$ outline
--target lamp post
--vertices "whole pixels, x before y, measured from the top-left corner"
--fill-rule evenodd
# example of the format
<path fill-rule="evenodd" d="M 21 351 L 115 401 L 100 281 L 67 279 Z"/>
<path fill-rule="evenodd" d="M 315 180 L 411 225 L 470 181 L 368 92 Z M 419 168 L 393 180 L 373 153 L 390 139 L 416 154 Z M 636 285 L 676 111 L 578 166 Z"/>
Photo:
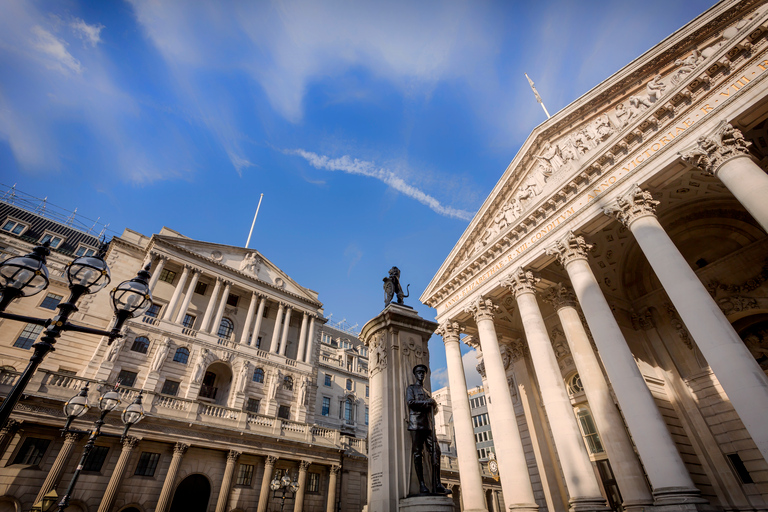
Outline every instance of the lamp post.
<path fill-rule="evenodd" d="M 90 453 L 95 445 L 96 440 L 101 436 L 125 438 L 130 428 L 141 420 L 144 415 L 144 410 L 141 404 L 143 391 L 139 392 L 133 403 L 126 407 L 122 414 L 122 420 L 125 425 L 125 429 L 121 435 L 101 432 L 107 414 L 117 408 L 121 404 L 120 396 L 116 390 L 118 385 L 112 390 L 107 392 L 99 398 L 98 406 L 101 412 L 99 417 L 94 423 L 92 429 L 86 431 L 70 428 L 73 421 L 87 412 L 90 407 L 87 397 L 88 391 L 88 384 L 85 385 L 77 395 L 64 404 L 64 410 L 68 418 L 61 435 L 71 432 L 85 434 L 90 434 L 88 440 L 84 446 L 81 458 L 67 489 L 58 506 L 57 512 L 63 512 L 68 506 L 77 481 Z"/>
<path fill-rule="evenodd" d="M 294 479 L 293 483 L 287 473 L 281 479 L 275 478 L 270 485 L 270 489 L 273 490 L 273 498 L 281 498 L 281 512 L 283 512 L 284 505 L 286 499 L 293 499 L 299 488 L 298 480 Z M 280 491 L 281 495 L 278 495 L 278 491 Z"/>
<path fill-rule="evenodd" d="M 48 242 L 34 248 L 31 253 L 23 256 L 9 258 L 0 264 L 0 318 L 40 325 L 46 328 L 43 337 L 31 347 L 35 350 L 28 364 L 0 406 L 0 430 L 4 426 L 32 376 L 47 354 L 55 349 L 54 345 L 63 332 L 72 331 L 109 337 L 108 345 L 121 336 L 120 332 L 126 320 L 143 314 L 152 304 L 149 286 L 149 265 L 138 272 L 136 277 L 117 286 L 111 293 L 115 319 L 112 329 L 108 331 L 69 323 L 69 317 L 79 309 L 75 305 L 83 295 L 95 293 L 104 288 L 111 280 L 109 269 L 104 259 L 108 245 L 104 243 L 97 255 L 77 257 L 67 266 L 66 273 L 69 283 L 70 295 L 67 301 L 57 306 L 58 312 L 51 320 L 4 312 L 6 308 L 15 298 L 34 295 L 46 289 L 49 283 L 46 257 L 51 253 Z"/>

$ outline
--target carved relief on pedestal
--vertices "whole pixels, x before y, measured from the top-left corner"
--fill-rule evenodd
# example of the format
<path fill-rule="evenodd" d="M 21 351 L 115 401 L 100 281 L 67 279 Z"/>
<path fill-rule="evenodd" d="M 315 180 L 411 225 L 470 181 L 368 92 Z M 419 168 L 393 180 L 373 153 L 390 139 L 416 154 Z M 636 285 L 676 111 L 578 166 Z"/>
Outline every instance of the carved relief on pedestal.
<path fill-rule="evenodd" d="M 387 352 L 383 342 L 385 333 L 380 332 L 373 335 L 368 345 L 371 356 L 370 361 L 370 370 L 369 370 L 371 377 L 377 373 L 387 368 Z"/>

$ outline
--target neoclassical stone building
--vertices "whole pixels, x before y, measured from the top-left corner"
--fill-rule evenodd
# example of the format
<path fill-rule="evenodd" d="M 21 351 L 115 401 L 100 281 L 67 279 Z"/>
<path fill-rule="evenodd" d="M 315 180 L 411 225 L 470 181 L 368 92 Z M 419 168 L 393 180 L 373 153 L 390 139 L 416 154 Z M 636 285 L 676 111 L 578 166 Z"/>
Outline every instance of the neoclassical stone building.
<path fill-rule="evenodd" d="M 75 469 L 85 440 L 79 435 L 59 436 L 65 422 L 62 404 L 89 383 L 92 403 L 115 382 L 126 406 L 142 391 L 147 417 L 132 429 L 127 440 L 101 437 L 80 478 L 68 511 L 85 512 L 215 511 L 262 512 L 281 507 L 269 488 L 269 481 L 286 473 L 301 484 L 297 495 L 285 505 L 306 511 L 360 511 L 366 493 L 347 492 L 366 480 L 365 440 L 315 424 L 320 328 L 326 321 L 317 293 L 298 284 L 256 250 L 197 241 L 165 228 L 150 238 L 128 229 L 110 242 L 106 258 L 112 273 L 112 285 L 80 302 L 75 322 L 106 329 L 113 317 L 108 291 L 149 263 L 153 305 L 144 316 L 128 321 L 124 337 L 109 345 L 97 336 L 70 333 L 63 336 L 31 381 L 8 426 L 0 435 L 0 511 L 26 512 L 51 488 L 62 495 Z M 34 214 L 0 204 L 3 226 L 8 218 L 26 224 L 24 231 L 0 230 L 5 254 L 26 254 L 49 232 L 65 239 L 49 258 L 52 286 L 41 294 L 19 300 L 8 311 L 41 317 L 52 316 L 55 305 L 69 295 L 62 269 L 81 246 L 99 248 L 98 240 Z M 30 357 L 29 347 L 40 333 L 21 323 L 4 320 L 0 324 L 0 392 L 7 393 Z M 119 434 L 123 427 L 117 412 L 107 417 L 106 432 Z M 88 428 L 96 417 L 93 411 L 74 423 L 79 428 Z"/>
<path fill-rule="evenodd" d="M 764 1 L 725 1 L 716 5 L 533 130 L 423 294 L 422 302 L 435 308 L 446 351 L 464 510 L 485 510 L 459 345 L 463 340 L 480 350 L 492 430 L 509 434 L 493 437 L 505 503 L 513 510 L 604 510 L 608 507 L 636 510 L 768 510 L 768 236 L 768 6 Z"/>

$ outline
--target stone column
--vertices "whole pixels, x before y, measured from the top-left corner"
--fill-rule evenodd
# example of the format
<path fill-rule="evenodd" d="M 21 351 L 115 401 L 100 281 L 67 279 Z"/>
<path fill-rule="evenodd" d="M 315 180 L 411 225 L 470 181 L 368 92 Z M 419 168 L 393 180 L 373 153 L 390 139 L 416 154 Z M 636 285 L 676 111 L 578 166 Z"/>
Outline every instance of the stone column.
<path fill-rule="evenodd" d="M 254 313 L 257 300 L 260 296 L 253 290 L 248 310 L 243 328 L 240 340 L 240 344 L 243 345 L 247 344 L 249 338 L 250 332 L 250 328 Z"/>
<path fill-rule="evenodd" d="M 122 442 L 122 450 L 112 474 L 99 506 L 97 512 L 110 512 L 124 475 L 128 461 L 134 448 L 138 443 L 140 439 L 128 436 Z"/>
<path fill-rule="evenodd" d="M 253 329 L 253 333 L 251 342 L 252 346 L 255 346 L 259 335 L 262 322 L 267 299 L 265 296 L 260 296 L 260 300 L 258 309 L 256 315 L 256 319 L 255 324 Z M 260 347 L 261 351 L 265 348 Z"/>
<path fill-rule="evenodd" d="M 622 495 L 623 505 L 626 511 L 641 512 L 644 508 L 653 504 L 653 499 L 647 486 L 643 471 L 626 431 L 620 414 L 614 403 L 600 366 L 576 307 L 576 297 L 569 288 L 560 285 L 549 290 L 545 301 L 552 304 L 558 315 L 576 367 L 580 377 L 594 419 Z"/>
<path fill-rule="evenodd" d="M 174 313 L 189 274 L 191 267 L 188 265 L 184 265 L 183 271 L 175 288 L 171 299 L 166 308 L 164 319 L 170 321 L 174 318 Z"/>
<path fill-rule="evenodd" d="M 284 356 L 287 348 L 287 338 L 290 326 L 290 321 L 292 309 L 289 305 L 286 309 L 285 318 L 283 325 L 282 334 L 280 343 L 279 354 Z"/>
<path fill-rule="evenodd" d="M 234 450 L 230 450 L 227 456 L 227 460 L 224 474 L 221 485 L 215 512 L 227 512 L 228 508 L 227 506 L 229 499 L 229 495 L 234 471 L 235 465 L 241 453 Z"/>
<path fill-rule="evenodd" d="M 306 488 L 307 471 L 311 463 L 310 461 L 302 460 L 299 465 L 298 483 L 299 487 L 295 497 L 295 501 L 294 512 L 302 512 L 304 503 L 304 499 Z"/>
<path fill-rule="evenodd" d="M 266 456 L 265 461 L 265 465 L 257 507 L 257 512 L 266 512 L 269 500 L 270 486 L 274 468 L 277 457 L 270 456 Z"/>
<path fill-rule="evenodd" d="M 306 352 L 304 362 L 310 363 L 312 362 L 313 348 L 314 339 L 315 325 L 316 315 L 312 314 L 310 320 L 310 322 L 307 334 Z"/>
<path fill-rule="evenodd" d="M 5 453 L 6 448 L 20 426 L 21 424 L 20 422 L 14 419 L 8 419 L 5 426 L 0 430 L 0 457 Z"/>
<path fill-rule="evenodd" d="M 270 352 L 274 353 L 278 353 L 281 322 L 282 318 L 284 309 L 286 305 L 281 302 L 279 306 L 272 335 L 271 343 L 270 348 Z"/>
<path fill-rule="evenodd" d="M 303 313 L 298 346 L 298 350 L 296 360 L 303 362 L 304 360 L 304 353 L 306 345 L 307 323 L 308 318 L 309 314 L 306 312 Z"/>
<path fill-rule="evenodd" d="M 193 295 L 198 281 L 200 276 L 200 271 L 195 269 L 193 273 L 181 306 L 175 320 L 176 323 L 181 324 L 186 316 Z"/>
<path fill-rule="evenodd" d="M 225 286 L 220 299 L 216 315 L 210 327 L 208 332 L 215 335 L 217 334 L 224 312 L 227 302 L 231 286 L 233 283 L 228 281 L 224 281 Z"/>
<path fill-rule="evenodd" d="M 684 161 L 705 173 L 719 178 L 734 196 L 768 233 L 768 226 L 768 176 L 755 162 L 748 149 L 752 142 L 746 141 L 740 131 L 729 124 L 723 124 L 713 136 L 698 141 L 696 146 L 681 155 Z"/>
<path fill-rule="evenodd" d="M 706 359 L 744 425 L 765 459 L 768 459 L 768 378 L 707 290 L 680 253 L 654 214 L 657 203 L 650 193 L 635 186 L 625 195 L 618 198 L 615 207 L 606 208 L 606 212 L 615 214 L 619 220 L 629 228 L 703 355 Z M 765 196 L 761 201 L 768 204 Z M 744 157 L 738 160 L 749 162 Z"/>
<path fill-rule="evenodd" d="M 169 507 L 173 489 L 173 486 L 183 457 L 190 445 L 178 442 L 174 446 L 173 456 L 169 468 L 165 477 L 158 501 L 154 512 L 166 512 L 166 509 Z"/>
<path fill-rule="evenodd" d="M 221 277 L 217 279 L 204 315 L 203 320 L 200 326 L 199 330 L 209 332 L 209 325 L 215 309 L 217 299 L 222 281 Z"/>
<path fill-rule="evenodd" d="M 591 331 L 604 366 L 622 410 L 629 430 L 652 486 L 656 505 L 676 505 L 706 503 L 700 497 L 700 492 L 694 485 L 671 436 L 608 304 L 587 261 L 587 251 L 590 247 L 582 237 L 576 237 L 571 233 L 546 250 L 550 254 L 557 255 L 568 274 Z"/>
<path fill-rule="evenodd" d="M 67 463 L 72 450 L 82 436 L 82 434 L 70 432 L 65 434 L 64 442 L 41 488 L 33 502 L 36 503 L 41 500 L 48 492 L 55 488 L 59 481 L 62 473 Z"/>
<path fill-rule="evenodd" d="M 326 512 L 335 512 L 336 508 L 337 476 L 341 468 L 341 465 L 332 465 L 330 468 L 330 472 L 328 494 L 328 498 L 326 508 Z"/>
<path fill-rule="evenodd" d="M 497 307 L 491 300 L 478 297 L 466 310 L 474 315 L 477 326 L 479 339 L 486 371 L 488 387 L 487 391 L 493 403 L 493 412 L 489 414 L 492 430 L 507 435 L 497 435 L 494 439 L 502 488 L 506 499 L 505 505 L 511 510 L 530 511 L 539 510 L 535 500 L 513 404 L 493 322 L 493 315 Z M 473 450 L 476 444 L 472 443 Z"/>
<path fill-rule="evenodd" d="M 153 291 L 165 264 L 167 260 L 167 256 L 157 255 L 155 258 L 156 264 L 155 264 L 151 274 L 150 280 L 148 284 L 150 291 Z"/>
<path fill-rule="evenodd" d="M 501 284 L 511 290 L 517 302 L 531 358 L 537 378 L 544 408 L 548 416 L 556 449 L 561 462 L 563 473 L 570 498 L 569 502 L 571 511 L 581 511 L 608 510 L 586 450 L 560 370 L 536 297 L 535 283 L 539 280 L 530 272 L 519 268 L 502 280 Z"/>
<path fill-rule="evenodd" d="M 467 512 L 487 511 L 483 494 L 481 470 L 475 447 L 475 441 L 465 375 L 460 348 L 460 327 L 458 323 L 449 320 L 440 324 L 436 331 L 443 339 L 445 345 L 446 359 L 453 416 L 453 421 L 459 470 L 460 485 L 464 491 L 462 495 L 463 509 Z"/>

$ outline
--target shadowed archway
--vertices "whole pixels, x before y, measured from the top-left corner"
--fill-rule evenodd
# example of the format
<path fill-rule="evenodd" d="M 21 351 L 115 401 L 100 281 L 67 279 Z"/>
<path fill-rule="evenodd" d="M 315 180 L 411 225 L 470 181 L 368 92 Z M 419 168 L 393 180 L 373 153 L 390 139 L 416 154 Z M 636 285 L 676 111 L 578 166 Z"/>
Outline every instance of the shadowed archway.
<path fill-rule="evenodd" d="M 170 512 L 207 512 L 211 489 L 210 483 L 206 477 L 200 474 L 194 474 L 187 477 L 181 482 L 177 488 L 170 508 Z"/>

